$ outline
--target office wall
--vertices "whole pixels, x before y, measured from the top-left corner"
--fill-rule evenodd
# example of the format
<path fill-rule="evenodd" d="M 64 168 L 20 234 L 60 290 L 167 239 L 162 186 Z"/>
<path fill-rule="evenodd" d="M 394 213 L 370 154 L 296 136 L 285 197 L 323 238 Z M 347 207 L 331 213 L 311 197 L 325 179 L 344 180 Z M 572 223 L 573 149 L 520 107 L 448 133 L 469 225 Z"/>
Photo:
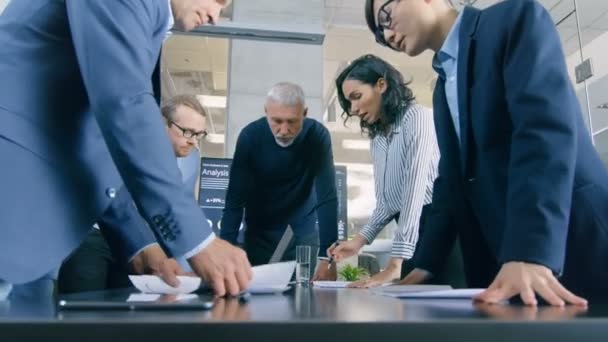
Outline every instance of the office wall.
<path fill-rule="evenodd" d="M 575 84 L 574 69 L 582 60 L 591 59 L 593 67 L 594 75 L 586 81 L 586 86 L 582 83 L 575 85 L 582 110 L 588 122 L 590 116 L 590 126 L 595 145 L 604 163 L 608 166 L 608 51 L 606 47 L 608 43 L 608 2 L 601 0 L 576 0 L 576 7 L 580 30 L 572 39 L 577 43 L 580 35 L 582 50 L 578 49 L 567 57 L 567 65 L 573 81 Z"/>
<path fill-rule="evenodd" d="M 608 101 L 608 50 L 605 49 L 608 44 L 608 32 L 605 32 L 584 46 L 583 47 L 583 58 L 591 58 L 594 71 L 594 76 L 587 80 L 587 85 L 592 119 L 593 133 L 596 133 L 608 127 L 608 109 L 597 108 Z M 575 85 L 576 91 L 584 111 L 586 114 L 587 108 L 586 103 L 585 88 L 582 83 L 576 85 L 574 73 L 576 65 L 580 64 L 581 60 L 580 49 L 575 52 L 567 57 L 568 70 L 572 81 Z"/>
<path fill-rule="evenodd" d="M 232 40 L 230 44 L 228 71 L 228 98 L 226 128 L 226 138 L 225 157 L 232 157 L 238 134 L 249 123 L 264 115 L 264 103 L 266 94 L 272 85 L 281 81 L 290 81 L 302 86 L 307 97 L 306 101 L 309 109 L 309 117 L 322 121 L 322 77 L 323 67 L 322 46 L 238 40 Z M 293 0 L 287 1 L 265 0 L 233 0 L 233 22 L 257 23 L 281 27 L 296 20 L 298 24 L 321 32 L 323 24 L 324 3 L 320 0 Z"/>

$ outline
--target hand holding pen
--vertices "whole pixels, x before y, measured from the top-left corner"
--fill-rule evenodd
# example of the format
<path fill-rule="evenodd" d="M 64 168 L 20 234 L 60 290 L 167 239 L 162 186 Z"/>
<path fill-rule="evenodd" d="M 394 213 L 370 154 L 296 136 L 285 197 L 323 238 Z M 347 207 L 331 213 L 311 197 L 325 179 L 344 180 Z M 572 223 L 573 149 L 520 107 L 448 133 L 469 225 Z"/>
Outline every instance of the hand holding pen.
<path fill-rule="evenodd" d="M 327 249 L 327 255 L 330 257 L 329 262 L 330 266 L 333 261 L 336 262 L 355 255 L 359 253 L 359 252 L 366 243 L 367 242 L 364 237 L 360 235 L 356 235 L 353 239 L 346 241 L 337 241 L 333 244 Z"/>
<path fill-rule="evenodd" d="M 327 269 L 329 270 L 331 267 L 334 260 L 333 250 L 335 250 L 335 248 L 339 246 L 340 242 L 338 241 L 336 241 L 329 247 L 327 253 L 329 256 L 328 264 Z"/>

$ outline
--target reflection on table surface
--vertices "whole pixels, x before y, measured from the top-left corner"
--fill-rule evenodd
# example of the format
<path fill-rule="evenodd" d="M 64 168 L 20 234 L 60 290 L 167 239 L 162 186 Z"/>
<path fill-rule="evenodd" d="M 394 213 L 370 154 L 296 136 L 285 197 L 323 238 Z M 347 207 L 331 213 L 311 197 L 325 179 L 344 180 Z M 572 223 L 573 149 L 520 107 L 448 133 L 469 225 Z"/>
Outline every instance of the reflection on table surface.
<path fill-rule="evenodd" d="M 283 294 L 253 295 L 245 302 L 235 298 L 214 298 L 214 309 L 206 311 L 56 311 L 54 303 L 55 299 L 25 298 L 10 301 L 0 302 L 0 322 L 5 321 L 51 320 L 70 321 L 131 320 L 135 322 L 151 322 L 158 320 L 165 322 L 245 322 L 328 322 L 417 322 L 454 320 L 459 321 L 493 320 L 498 321 L 545 321 L 549 322 L 589 318 L 606 318 L 608 323 L 608 303 L 591 303 L 588 308 L 574 306 L 556 307 L 545 306 L 529 307 L 518 305 L 493 305 L 458 299 L 442 300 L 415 299 L 403 300 L 376 295 L 365 289 L 323 289 L 308 287 L 297 287 Z M 75 298 L 86 298 L 112 292 L 79 293 Z M 134 290 L 126 289 L 121 291 L 127 293 Z"/>

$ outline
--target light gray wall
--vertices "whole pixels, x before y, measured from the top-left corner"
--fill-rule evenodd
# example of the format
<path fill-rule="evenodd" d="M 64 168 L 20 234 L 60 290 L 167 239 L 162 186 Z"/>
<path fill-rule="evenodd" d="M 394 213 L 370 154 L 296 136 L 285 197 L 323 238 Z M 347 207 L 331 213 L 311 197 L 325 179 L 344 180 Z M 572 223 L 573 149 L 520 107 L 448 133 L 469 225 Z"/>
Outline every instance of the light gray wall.
<path fill-rule="evenodd" d="M 322 46 L 239 40 L 231 40 L 228 74 L 228 94 L 225 156 L 232 157 L 238 134 L 249 123 L 264 115 L 264 102 L 266 94 L 271 86 L 278 82 L 285 81 L 296 83 L 303 87 L 307 100 L 309 117 L 322 121 L 322 101 L 323 53 Z M 287 1 L 265 0 L 234 0 L 233 21 L 239 23 L 262 23 L 266 25 L 275 25 L 279 28 L 286 24 L 297 24 L 302 28 L 308 28 L 312 31 L 322 31 L 324 4 L 322 0 L 293 0 Z"/>

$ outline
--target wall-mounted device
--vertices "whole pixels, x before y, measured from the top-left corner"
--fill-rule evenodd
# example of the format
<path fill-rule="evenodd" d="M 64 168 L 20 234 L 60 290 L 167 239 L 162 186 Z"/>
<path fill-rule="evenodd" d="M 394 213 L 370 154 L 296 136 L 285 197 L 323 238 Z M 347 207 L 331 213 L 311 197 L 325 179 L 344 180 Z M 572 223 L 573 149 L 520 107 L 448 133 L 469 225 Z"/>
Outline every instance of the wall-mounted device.
<path fill-rule="evenodd" d="M 584 61 L 580 64 L 575 67 L 576 84 L 581 83 L 590 78 L 593 76 L 593 65 L 591 59 L 589 58 Z"/>

